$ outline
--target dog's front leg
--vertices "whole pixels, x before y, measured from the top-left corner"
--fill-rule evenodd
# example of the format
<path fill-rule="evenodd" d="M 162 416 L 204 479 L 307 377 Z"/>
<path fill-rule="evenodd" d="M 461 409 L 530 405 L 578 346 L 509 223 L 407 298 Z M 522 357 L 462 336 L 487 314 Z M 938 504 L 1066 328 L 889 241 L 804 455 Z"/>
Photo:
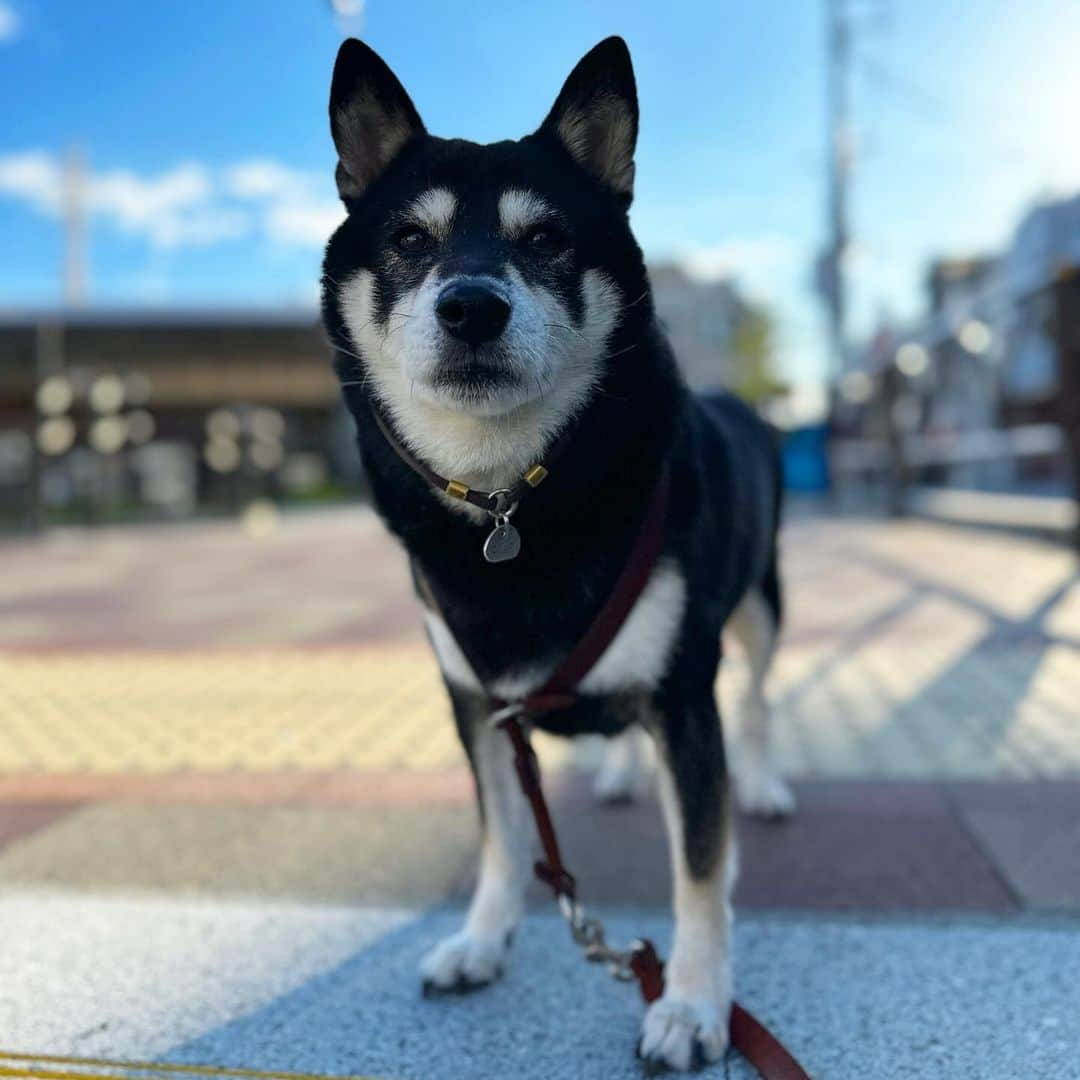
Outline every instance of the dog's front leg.
<path fill-rule="evenodd" d="M 523 913 L 525 888 L 529 879 L 533 841 L 527 806 L 515 773 L 511 744 L 505 734 L 490 727 L 485 703 L 470 695 L 454 690 L 452 694 L 458 731 L 468 754 L 477 788 L 483 832 L 478 879 L 463 928 L 438 944 L 422 958 L 420 969 L 425 992 L 468 991 L 485 985 L 499 976 L 508 953 L 512 933 Z"/>
<path fill-rule="evenodd" d="M 730 895 L 735 875 L 734 837 L 731 831 L 724 752 L 717 709 L 711 695 L 691 703 L 659 702 L 660 714 L 652 726 L 658 746 L 660 796 L 667 829 L 673 876 L 674 936 L 672 953 L 666 967 L 664 995 L 650 1006 L 644 1019 L 639 1052 L 648 1065 L 685 1070 L 703 1061 L 717 1061 L 727 1048 L 732 986 L 730 958 L 731 916 Z"/>

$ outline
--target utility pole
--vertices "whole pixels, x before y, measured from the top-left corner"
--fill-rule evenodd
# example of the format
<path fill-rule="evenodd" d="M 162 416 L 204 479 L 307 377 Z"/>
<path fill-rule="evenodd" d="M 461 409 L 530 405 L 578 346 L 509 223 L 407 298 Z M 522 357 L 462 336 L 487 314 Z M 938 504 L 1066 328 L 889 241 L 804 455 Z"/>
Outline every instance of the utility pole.
<path fill-rule="evenodd" d="M 80 147 L 74 146 L 69 149 L 65 163 L 63 196 L 64 240 L 63 299 L 64 307 L 77 307 L 85 304 L 87 291 L 86 242 L 86 207 L 87 171 L 85 151 Z"/>
<path fill-rule="evenodd" d="M 853 141 L 850 123 L 851 34 L 849 0 L 825 0 L 827 20 L 827 129 L 828 193 L 827 204 L 828 240 L 822 263 L 822 287 L 828 314 L 831 348 L 829 382 L 834 383 L 844 374 L 847 364 L 846 341 L 846 322 L 847 308 L 844 269 L 844 258 L 850 240 L 848 216 L 849 188 L 853 154 Z"/>

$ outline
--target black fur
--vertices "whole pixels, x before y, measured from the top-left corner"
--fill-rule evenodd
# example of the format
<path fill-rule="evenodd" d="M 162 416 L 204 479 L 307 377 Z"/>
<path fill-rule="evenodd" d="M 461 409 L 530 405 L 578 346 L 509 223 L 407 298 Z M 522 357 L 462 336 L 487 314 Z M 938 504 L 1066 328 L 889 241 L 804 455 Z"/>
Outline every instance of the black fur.
<path fill-rule="evenodd" d="M 379 513 L 410 554 L 448 625 L 484 680 L 519 666 L 565 656 L 583 634 L 622 569 L 663 463 L 671 467 L 671 496 L 663 558 L 675 559 L 685 579 L 687 602 L 678 646 L 666 675 L 642 704 L 657 727 L 682 803 L 688 861 L 694 875 L 709 874 L 721 850 L 726 791 L 723 747 L 714 696 L 722 627 L 750 586 L 760 587 L 777 619 L 781 608 L 776 558 L 779 493 L 777 456 L 770 433 L 750 410 L 726 394 L 701 399 L 687 392 L 655 318 L 645 268 L 627 221 L 628 199 L 573 157 L 553 134 L 551 117 L 537 133 L 521 140 L 485 146 L 428 136 L 421 127 L 357 198 L 346 198 L 349 216 L 328 245 L 324 268 L 324 316 L 357 430 L 359 445 Z M 348 335 L 336 288 L 360 267 L 376 271 L 378 312 L 385 319 L 400 292 L 415 285 L 428 269 L 423 260 L 405 267 L 390 248 L 400 209 L 419 193 L 436 185 L 467 194 L 444 260 L 453 272 L 488 272 L 510 258 L 564 299 L 574 319 L 582 317 L 581 275 L 589 268 L 603 269 L 622 296 L 621 319 L 609 342 L 601 383 L 574 421 L 571 442 L 546 481 L 523 501 L 514 521 L 524 540 L 520 557 L 498 565 L 487 564 L 480 551 L 489 527 L 454 513 L 398 458 L 372 421 L 359 347 Z M 494 217 L 499 192 L 510 186 L 533 188 L 556 206 L 573 246 L 558 266 L 533 268 L 495 236 Z M 617 733 L 635 714 L 623 697 L 585 699 L 574 708 L 542 718 L 540 725 L 558 734 Z M 587 63 L 580 86 L 592 78 L 633 103 L 633 128 L 637 113 L 628 57 L 621 66 L 621 42 Z M 473 707 L 455 690 L 456 712 L 467 749 Z M 382 93 L 405 93 L 381 77 Z M 584 94 L 571 79 L 563 95 Z"/>

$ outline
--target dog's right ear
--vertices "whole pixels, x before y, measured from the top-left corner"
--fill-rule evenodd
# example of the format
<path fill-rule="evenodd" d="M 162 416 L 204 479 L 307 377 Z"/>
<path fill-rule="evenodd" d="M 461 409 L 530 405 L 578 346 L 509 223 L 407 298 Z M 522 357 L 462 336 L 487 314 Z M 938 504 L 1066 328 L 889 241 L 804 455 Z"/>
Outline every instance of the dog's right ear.
<path fill-rule="evenodd" d="M 339 194 L 345 202 L 357 198 L 397 155 L 409 139 L 425 130 L 413 103 L 397 78 L 380 56 L 359 40 L 348 39 L 340 46 L 334 69 L 329 106 L 331 132 L 339 156 L 336 177 Z"/>
<path fill-rule="evenodd" d="M 580 165 L 610 187 L 629 204 L 633 192 L 634 152 L 638 129 L 638 106 L 632 62 L 626 43 L 620 37 L 610 37 L 601 42 L 582 58 L 567 79 L 555 103 L 540 129 L 554 136 Z"/>

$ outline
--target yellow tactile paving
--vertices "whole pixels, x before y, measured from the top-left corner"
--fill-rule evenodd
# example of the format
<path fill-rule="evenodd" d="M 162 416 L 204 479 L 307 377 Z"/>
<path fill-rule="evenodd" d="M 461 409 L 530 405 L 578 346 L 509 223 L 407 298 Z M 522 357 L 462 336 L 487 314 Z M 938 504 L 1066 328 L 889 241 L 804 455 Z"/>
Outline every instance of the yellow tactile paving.
<path fill-rule="evenodd" d="M 76 654 L 0 656 L 0 772 L 138 772 L 164 774 L 178 770 L 317 771 L 332 769 L 437 768 L 461 764 L 463 760 L 435 664 L 423 646 L 353 649 Z M 544 755 L 551 764 L 567 755 L 551 741 Z"/>
<path fill-rule="evenodd" d="M 228 523 L 67 534 L 6 548 L 0 575 L 0 631 L 0 773 L 132 772 L 158 775 L 180 770 L 264 772 L 443 768 L 463 763 L 436 667 L 421 637 L 403 558 L 368 510 L 298 516 L 257 541 Z M 1080 774 L 1080 580 L 1067 550 L 1020 537 L 946 529 L 926 523 L 804 519 L 784 530 L 788 627 L 769 689 L 777 711 L 776 743 L 783 768 L 792 775 L 928 777 L 1056 776 Z M 596 761 L 598 745 L 539 740 L 545 763 Z M 720 688 L 726 731 L 737 729 L 738 682 L 745 676 L 735 651 Z"/>
<path fill-rule="evenodd" d="M 134 772 L 154 775 L 183 770 L 263 772 L 445 768 L 463 762 L 435 664 L 423 645 L 390 647 L 0 655 L 0 773 Z M 805 646 L 781 652 L 773 680 L 778 750 L 784 769 L 793 775 L 982 776 L 1059 775 L 1080 772 L 1080 745 L 1068 692 L 1077 686 L 1076 650 L 1064 647 L 979 659 L 970 651 L 982 629 L 981 618 L 940 598 L 928 598 L 897 619 L 895 631 L 843 652 Z M 745 674 L 737 657 L 726 666 L 720 694 L 729 733 L 737 731 L 739 685 Z M 596 748 L 540 739 L 546 765 L 596 761 Z M 934 640 L 920 645 L 917 629 L 935 626 Z"/>

